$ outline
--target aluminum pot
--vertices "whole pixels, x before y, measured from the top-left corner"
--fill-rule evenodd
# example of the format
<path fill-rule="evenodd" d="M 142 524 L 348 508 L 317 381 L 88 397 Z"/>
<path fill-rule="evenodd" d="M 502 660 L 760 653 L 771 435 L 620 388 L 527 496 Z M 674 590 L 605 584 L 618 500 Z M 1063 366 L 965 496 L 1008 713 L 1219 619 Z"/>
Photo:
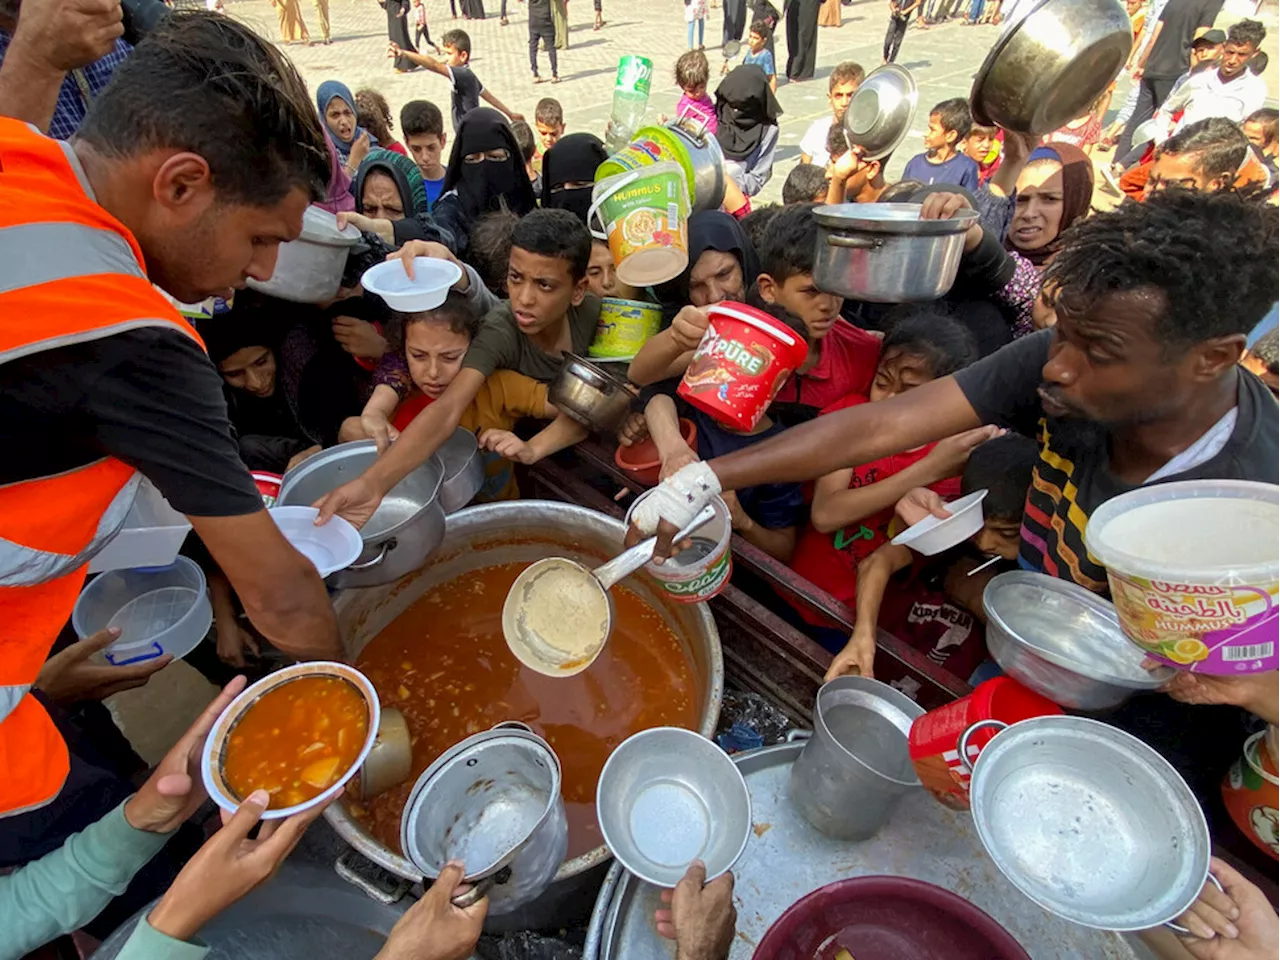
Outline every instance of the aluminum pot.
<path fill-rule="evenodd" d="M 485 464 L 475 434 L 459 426 L 437 451 L 436 455 L 443 467 L 443 479 L 439 497 L 442 508 L 446 514 L 452 513 L 468 505 L 485 484 Z"/>
<path fill-rule="evenodd" d="M 467 738 L 442 754 L 422 773 L 409 796 L 401 822 L 401 847 L 423 875 L 434 880 L 451 859 L 466 864 L 465 880 L 473 889 L 453 899 L 455 906 L 466 907 L 488 895 L 490 916 L 506 915 L 537 899 L 552 881 L 568 849 L 568 825 L 561 790 L 561 762 L 548 744 L 523 724 L 512 721 Z"/>
<path fill-rule="evenodd" d="M 1124 4 L 1116 0 L 1040 0 L 1026 15 L 1008 22 L 976 75 L 970 97 L 973 119 L 986 125 L 996 124 L 1018 133 L 1045 135 L 1082 115 L 1118 75 L 1132 49 L 1132 28 Z"/>
<path fill-rule="evenodd" d="M 617 520 L 576 505 L 549 501 L 521 500 L 470 507 L 449 516 L 443 542 L 430 563 L 395 583 L 365 590 L 343 590 L 333 599 L 347 658 L 354 663 L 365 645 L 430 589 L 471 572 L 498 564 L 528 562 L 559 554 L 596 566 L 621 551 L 626 526 Z M 717 628 L 706 603 L 684 604 L 673 599 L 644 571 L 633 575 L 627 584 L 676 634 L 689 657 L 699 694 L 698 732 L 709 737 L 714 734 L 723 694 L 724 668 Z M 561 864 L 550 887 L 538 900 L 487 925 L 489 929 L 551 929 L 579 916 L 585 904 L 588 911 L 611 854 L 601 846 Z M 380 844 L 339 803 L 328 806 L 324 818 L 359 854 L 408 883 L 420 882 L 424 876 L 408 859 Z M 338 872 L 351 877 L 350 870 L 341 865 Z"/>
<path fill-rule="evenodd" d="M 302 231 L 297 239 L 280 244 L 275 268 L 271 277 L 266 282 L 248 278 L 247 285 L 256 291 L 286 300 L 305 303 L 318 303 L 333 299 L 337 294 L 349 254 L 361 241 L 359 230 L 350 224 L 339 231 L 335 215 L 317 206 L 309 206 L 304 213 Z"/>
<path fill-rule="evenodd" d="M 615 433 L 622 425 L 630 412 L 633 395 L 626 381 L 618 378 L 593 362 L 572 353 L 565 353 L 561 369 L 549 387 L 548 395 L 551 403 L 575 421 L 591 430 L 606 434 Z"/>
<path fill-rule="evenodd" d="M 395 485 L 360 531 L 365 547 L 356 563 L 328 577 L 329 584 L 339 588 L 375 586 L 393 582 L 422 566 L 440 544 L 444 534 L 445 515 L 438 498 L 444 472 L 439 459 L 432 457 Z M 310 505 L 328 493 L 362 474 L 377 458 L 376 444 L 370 440 L 339 444 L 309 458 L 285 474 L 277 501 L 278 505 Z"/>
<path fill-rule="evenodd" d="M 724 201 L 725 183 L 724 155 L 716 137 L 708 131 L 706 122 L 688 115 L 687 110 L 675 121 L 666 125 L 676 135 L 687 153 L 692 168 L 693 194 L 690 199 L 693 212 L 720 209 Z"/>
<path fill-rule="evenodd" d="M 978 216 L 977 212 L 963 208 L 950 220 L 920 220 L 921 205 L 912 203 L 831 204 L 814 210 L 819 225 L 814 273 L 815 284 L 822 290 L 860 301 L 890 303 L 934 300 L 945 294 L 953 285 L 963 251 L 965 232 Z"/>

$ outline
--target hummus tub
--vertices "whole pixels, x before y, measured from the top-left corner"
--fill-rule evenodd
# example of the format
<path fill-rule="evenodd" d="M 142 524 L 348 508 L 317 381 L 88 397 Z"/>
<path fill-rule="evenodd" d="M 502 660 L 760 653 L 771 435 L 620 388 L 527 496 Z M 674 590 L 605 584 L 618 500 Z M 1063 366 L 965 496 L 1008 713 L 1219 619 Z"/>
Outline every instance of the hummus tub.
<path fill-rule="evenodd" d="M 620 281 L 634 287 L 644 287 L 669 281 L 683 272 L 688 265 L 687 221 L 690 207 L 685 176 L 676 163 L 661 163 L 640 171 L 634 171 L 598 181 L 593 189 L 593 200 L 588 216 L 588 224 L 598 215 L 602 230 L 592 229 L 593 237 L 608 242 Z"/>
<path fill-rule="evenodd" d="M 1127 636 L 1156 660 L 1198 672 L 1230 675 L 1276 670 L 1280 583 L 1280 551 L 1277 547 L 1277 530 L 1280 526 L 1280 487 L 1267 483 L 1225 480 L 1196 480 L 1146 486 L 1107 501 L 1091 516 L 1084 535 L 1089 552 L 1106 567 L 1115 608 Z"/>
<path fill-rule="evenodd" d="M 610 297 L 602 299 L 599 319 L 595 337 L 588 349 L 588 358 L 601 360 L 626 361 L 632 360 L 647 340 L 660 330 L 662 315 L 659 305 L 646 302 Z"/>

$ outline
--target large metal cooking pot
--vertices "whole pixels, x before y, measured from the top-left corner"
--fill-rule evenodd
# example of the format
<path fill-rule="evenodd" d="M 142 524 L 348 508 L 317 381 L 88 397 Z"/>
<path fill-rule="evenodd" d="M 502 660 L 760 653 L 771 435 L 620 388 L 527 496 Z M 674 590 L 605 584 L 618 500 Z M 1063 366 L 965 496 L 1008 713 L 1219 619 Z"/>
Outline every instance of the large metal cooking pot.
<path fill-rule="evenodd" d="M 513 562 L 528 562 L 559 554 L 594 566 L 620 552 L 626 530 L 622 522 L 575 505 L 549 501 L 523 500 L 474 506 L 449 516 L 444 541 L 431 563 L 394 584 L 371 589 L 339 592 L 334 602 L 346 654 L 353 662 L 365 645 L 430 589 L 481 568 Z M 707 605 L 677 603 L 643 571 L 632 576 L 626 584 L 661 616 L 686 648 L 700 694 L 698 731 L 708 737 L 714 733 L 723 693 L 724 669 L 718 632 Z M 602 874 L 597 870 L 611 858 L 607 848 L 602 846 L 562 863 L 550 888 L 536 902 L 499 920 L 509 929 L 543 929 L 560 925 L 564 916 L 591 902 Z M 326 808 L 324 817 L 354 849 L 389 872 L 414 883 L 423 877 L 411 862 L 374 840 L 339 802 Z"/>
<path fill-rule="evenodd" d="M 444 534 L 445 515 L 438 498 L 444 472 L 439 459 L 433 456 L 394 486 L 383 499 L 377 510 L 360 530 L 365 547 L 355 564 L 328 577 L 328 583 L 339 588 L 375 586 L 393 582 L 422 566 L 438 547 Z M 328 493 L 362 474 L 377 458 L 376 443 L 367 440 L 339 444 L 309 458 L 286 473 L 282 480 L 277 501 L 279 505 L 310 505 Z"/>
<path fill-rule="evenodd" d="M 820 206 L 813 212 L 819 224 L 813 279 L 820 290 L 860 301 L 891 303 L 934 300 L 945 294 L 954 282 L 963 250 L 965 232 L 977 218 L 977 212 L 963 208 L 950 220 L 921 220 L 921 204 L 908 203 L 847 204 Z"/>
<path fill-rule="evenodd" d="M 989 52 L 974 81 L 970 99 L 974 120 L 984 124 L 997 124 L 1012 131 L 1038 135 L 1048 134 L 1083 114 L 1116 77 L 1132 51 L 1132 29 L 1124 4 L 1116 0 L 1041 0 L 1026 15 L 1009 22 Z"/>
<path fill-rule="evenodd" d="M 297 239 L 280 244 L 274 272 L 268 280 L 260 281 L 250 278 L 246 282 L 251 289 L 286 300 L 305 303 L 318 303 L 333 299 L 337 294 L 349 254 L 360 241 L 360 231 L 350 224 L 339 231 L 335 215 L 317 206 L 309 206 L 304 213 L 302 231 Z"/>
<path fill-rule="evenodd" d="M 691 200 L 693 212 L 720 209 L 724 201 L 725 189 L 724 155 L 716 137 L 708 131 L 706 121 L 696 119 L 686 112 L 675 121 L 668 124 L 668 128 L 677 136 L 687 152 L 692 169 L 694 191 Z"/>

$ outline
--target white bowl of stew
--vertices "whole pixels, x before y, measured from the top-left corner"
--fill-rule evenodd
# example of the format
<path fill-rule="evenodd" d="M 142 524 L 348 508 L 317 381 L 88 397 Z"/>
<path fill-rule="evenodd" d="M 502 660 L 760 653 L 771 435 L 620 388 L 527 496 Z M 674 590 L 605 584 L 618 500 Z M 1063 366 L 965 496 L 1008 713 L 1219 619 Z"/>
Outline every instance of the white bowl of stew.
<path fill-rule="evenodd" d="M 373 746 L 380 719 L 379 699 L 371 682 L 357 669 L 339 662 L 315 661 L 291 665 L 254 683 L 237 696 L 216 721 L 205 742 L 201 764 L 203 782 L 211 798 L 224 810 L 233 811 L 256 789 L 267 789 L 271 799 L 262 819 L 282 819 L 328 801 L 358 771 Z"/>

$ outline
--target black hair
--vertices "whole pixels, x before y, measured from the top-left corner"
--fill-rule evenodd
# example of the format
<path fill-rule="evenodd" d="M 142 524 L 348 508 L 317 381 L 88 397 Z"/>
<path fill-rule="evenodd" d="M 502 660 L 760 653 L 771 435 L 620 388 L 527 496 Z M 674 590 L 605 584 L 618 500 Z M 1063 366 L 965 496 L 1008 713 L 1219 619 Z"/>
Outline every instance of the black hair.
<path fill-rule="evenodd" d="M 1266 364 L 1269 371 L 1275 374 L 1280 366 L 1280 331 L 1274 327 L 1264 334 L 1254 343 L 1249 352 Z"/>
<path fill-rule="evenodd" d="M 756 284 L 751 284 L 746 294 L 745 299 L 746 304 L 768 315 L 781 323 L 794 333 L 805 343 L 809 344 L 809 336 L 807 328 L 802 319 L 788 311 L 785 307 L 778 303 L 765 300 L 760 293 Z"/>
<path fill-rule="evenodd" d="M 443 138 L 444 134 L 443 114 L 438 106 L 427 100 L 414 100 L 405 104 L 400 113 L 400 124 L 402 132 L 405 136 L 422 135 L 433 135 Z"/>
<path fill-rule="evenodd" d="M 817 204 L 800 203 L 783 207 L 771 221 L 761 244 L 757 248 L 762 274 L 768 274 L 778 285 L 795 275 L 812 274 L 819 226 L 812 213 Z"/>
<path fill-rule="evenodd" d="M 1269 55 L 1264 51 L 1258 50 L 1250 59 L 1247 64 L 1247 68 L 1255 75 L 1261 75 L 1266 69 L 1269 64 Z"/>
<path fill-rule="evenodd" d="M 978 357 L 976 342 L 971 332 L 963 325 L 940 303 L 931 302 L 898 306 L 889 313 L 887 330 L 881 348 L 882 355 L 894 349 L 924 359 L 928 364 L 936 380 L 950 375 L 974 362 Z"/>
<path fill-rule="evenodd" d="M 538 101 L 535 110 L 535 122 L 547 125 L 563 125 L 565 121 L 562 105 L 554 98 L 546 97 Z"/>
<path fill-rule="evenodd" d="M 113 72 L 111 83 L 92 100 L 75 136 L 101 154 L 120 160 L 160 148 L 173 148 L 198 154 L 208 163 L 212 182 L 220 199 L 255 206 L 272 206 L 299 187 L 314 201 L 327 196 L 330 173 L 329 149 L 321 122 L 303 80 L 287 58 L 248 27 L 227 16 L 201 10 L 170 14 Z"/>
<path fill-rule="evenodd" d="M 842 123 L 832 123 L 828 131 L 825 145 L 831 160 L 840 159 L 850 148 L 849 139 Z"/>
<path fill-rule="evenodd" d="M 749 26 L 749 33 L 754 33 L 761 37 L 766 46 L 772 37 L 773 33 L 772 29 L 768 21 L 763 19 L 754 19 Z"/>
<path fill-rule="evenodd" d="M 499 200 L 500 208 L 478 217 L 470 234 L 467 255 L 468 261 L 474 266 L 489 289 L 499 297 L 506 297 L 506 281 L 514 228 L 521 218 L 507 207 L 505 200 Z"/>
<path fill-rule="evenodd" d="M 536 141 L 533 130 L 525 120 L 516 120 L 509 123 L 516 142 L 520 150 L 522 164 L 528 164 L 536 154 Z"/>
<path fill-rule="evenodd" d="M 1266 36 L 1267 31 L 1261 21 L 1249 19 L 1243 19 L 1229 26 L 1227 31 L 1226 42 L 1235 45 L 1252 45 L 1255 49 L 1259 48 Z"/>
<path fill-rule="evenodd" d="M 1056 304 L 1078 314 L 1109 295 L 1133 291 L 1158 292 L 1163 298 L 1163 309 L 1155 324 L 1154 336 L 1174 353 L 1211 338 L 1247 334 L 1272 306 L 1280 279 L 1277 216 L 1260 198 L 1234 190 L 1203 192 L 1173 188 L 1151 194 L 1144 202 L 1125 203 L 1115 209 L 1077 220 L 1064 232 L 1062 250 L 1048 263 L 1043 282 L 1055 288 Z"/>
<path fill-rule="evenodd" d="M 441 37 L 440 43 L 442 47 L 448 46 L 452 47 L 458 52 L 467 55 L 468 59 L 471 53 L 471 40 L 469 36 L 464 30 L 455 28 L 447 31 Z"/>
<path fill-rule="evenodd" d="M 1262 126 L 1265 144 L 1274 143 L 1280 133 L 1280 113 L 1274 108 L 1264 108 L 1257 110 L 1244 119 L 1243 123 L 1256 123 Z"/>
<path fill-rule="evenodd" d="M 985 488 L 988 492 L 982 502 L 984 517 L 1001 520 L 1016 520 L 1022 517 L 1028 492 L 1039 457 L 1039 447 L 1034 440 L 1016 433 L 1010 432 L 984 442 L 973 450 L 962 473 L 961 490 L 966 495 Z"/>
<path fill-rule="evenodd" d="M 1236 173 L 1245 160 L 1249 146 L 1247 139 L 1238 125 L 1222 117 L 1211 117 L 1192 123 L 1167 139 L 1156 151 L 1156 157 L 1164 155 L 1194 157 L 1196 173 L 1208 179 L 1227 177 L 1229 182 L 1234 181 Z"/>
<path fill-rule="evenodd" d="M 469 302 L 466 295 L 451 289 L 442 304 L 430 310 L 412 313 L 391 311 L 392 319 L 391 329 L 394 333 L 393 349 L 403 354 L 406 345 L 408 327 L 416 323 L 438 323 L 447 325 L 452 333 L 464 334 L 471 341 L 479 332 L 482 316 Z"/>
<path fill-rule="evenodd" d="M 699 87 L 705 88 L 709 81 L 709 64 L 705 54 L 701 51 L 691 50 L 681 55 L 676 62 L 674 72 L 676 84 L 683 90 L 695 89 Z"/>
<path fill-rule="evenodd" d="M 910 179 L 905 179 L 889 186 L 881 193 L 878 202 L 885 203 L 911 202 L 916 193 L 926 185 L 921 181 Z"/>
<path fill-rule="evenodd" d="M 972 118 L 968 100 L 964 98 L 953 98 L 943 101 L 934 106 L 930 112 L 930 116 L 938 116 L 941 128 L 945 131 L 953 131 L 957 133 L 956 140 L 957 144 L 966 138 L 972 125 Z"/>
<path fill-rule="evenodd" d="M 575 284 L 586 276 L 591 253 L 591 235 L 582 221 L 574 213 L 563 209 L 534 209 L 515 224 L 512 235 L 512 245 L 533 254 L 566 260 L 570 267 L 570 272 Z"/>
<path fill-rule="evenodd" d="M 966 136 L 967 138 L 976 134 L 983 134 L 989 136 L 995 136 L 999 129 L 997 125 L 988 125 L 975 122 L 972 122 Z"/>
<path fill-rule="evenodd" d="M 865 69 L 859 64 L 853 61 L 842 61 L 835 66 L 829 76 L 829 92 L 839 85 L 850 82 L 861 85 L 866 75 Z"/>
<path fill-rule="evenodd" d="M 785 208 L 780 204 L 768 204 L 753 208 L 749 214 L 743 218 L 740 224 L 751 242 L 753 248 L 757 251 L 761 250 L 765 242 L 767 233 L 775 217 Z"/>
<path fill-rule="evenodd" d="M 827 184 L 826 174 L 823 168 L 813 164 L 799 163 L 788 174 L 782 190 L 782 202 L 787 205 L 812 202 L 821 190 L 824 201 Z"/>

